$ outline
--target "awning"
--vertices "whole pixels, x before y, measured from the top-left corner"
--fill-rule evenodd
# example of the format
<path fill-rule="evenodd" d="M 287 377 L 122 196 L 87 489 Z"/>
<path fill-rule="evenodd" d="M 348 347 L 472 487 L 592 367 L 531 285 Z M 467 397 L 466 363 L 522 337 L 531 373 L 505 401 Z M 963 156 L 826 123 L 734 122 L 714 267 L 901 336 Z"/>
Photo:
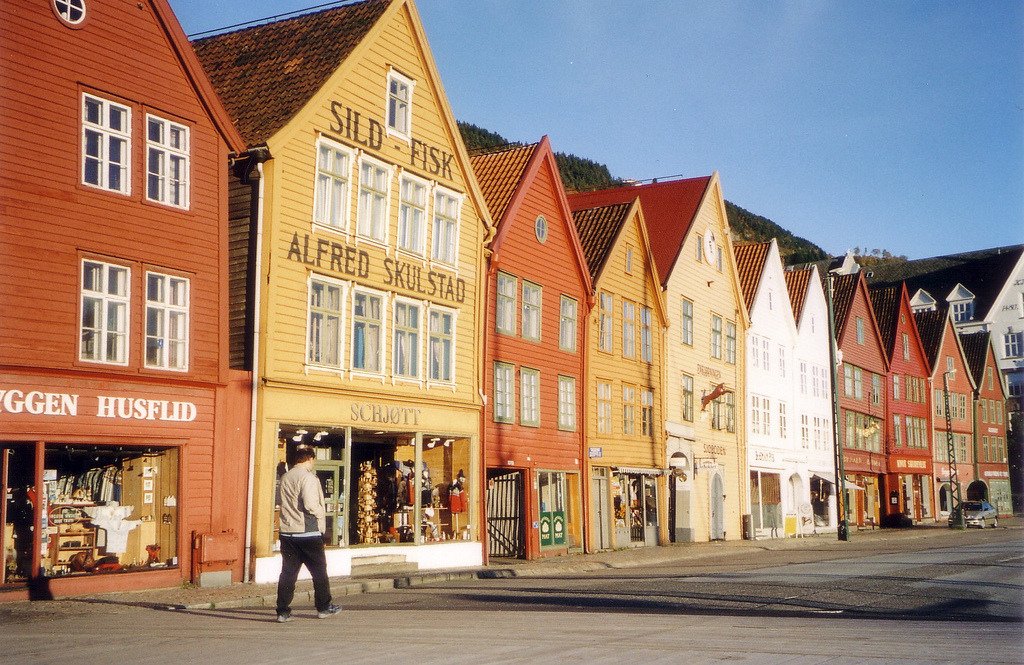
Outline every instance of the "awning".
<path fill-rule="evenodd" d="M 613 472 L 621 473 L 656 476 L 663 475 L 666 471 L 659 469 L 643 468 L 633 467 L 612 467 Z"/>
<path fill-rule="evenodd" d="M 851 491 L 865 491 L 864 487 L 849 482 L 844 484 L 844 488 Z"/>
<path fill-rule="evenodd" d="M 834 474 L 830 474 L 825 472 L 821 472 L 812 474 L 811 479 L 812 481 L 816 480 L 826 482 L 830 484 L 835 484 L 835 479 Z"/>

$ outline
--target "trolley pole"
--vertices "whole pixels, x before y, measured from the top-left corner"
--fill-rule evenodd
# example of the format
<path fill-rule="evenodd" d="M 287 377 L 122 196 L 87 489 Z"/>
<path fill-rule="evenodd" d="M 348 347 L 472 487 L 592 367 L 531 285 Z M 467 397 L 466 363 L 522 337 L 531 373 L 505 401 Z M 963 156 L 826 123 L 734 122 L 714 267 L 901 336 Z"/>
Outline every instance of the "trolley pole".
<path fill-rule="evenodd" d="M 832 436 L 833 436 L 836 483 L 837 536 L 839 541 L 848 541 L 850 536 L 849 532 L 846 506 L 845 475 L 842 443 L 839 436 L 840 418 L 840 412 L 838 394 L 838 364 L 837 359 L 838 342 L 836 338 L 836 329 L 833 300 L 833 286 L 834 274 L 829 270 L 826 274 L 827 287 L 826 291 L 828 311 L 829 352 L 831 380 L 831 396 L 833 416 Z"/>

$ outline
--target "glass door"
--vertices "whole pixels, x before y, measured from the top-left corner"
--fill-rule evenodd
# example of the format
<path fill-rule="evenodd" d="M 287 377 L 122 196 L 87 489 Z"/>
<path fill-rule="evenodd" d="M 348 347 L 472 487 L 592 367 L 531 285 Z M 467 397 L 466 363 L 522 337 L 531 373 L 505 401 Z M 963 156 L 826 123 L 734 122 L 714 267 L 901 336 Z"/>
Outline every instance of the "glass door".
<path fill-rule="evenodd" d="M 316 462 L 315 471 L 322 487 L 325 499 L 326 517 L 326 528 L 324 536 L 325 544 L 332 546 L 344 545 L 345 524 L 344 517 L 345 508 L 344 489 L 344 463 L 339 461 L 320 460 Z"/>
<path fill-rule="evenodd" d="M 35 513 L 34 502 L 37 496 L 34 486 L 35 478 L 34 450 L 32 445 L 0 445 L 0 522 L 3 528 L 0 538 L 0 555 L 2 559 L 0 570 L 0 585 L 24 585 L 31 575 L 34 545 L 34 525 Z"/>

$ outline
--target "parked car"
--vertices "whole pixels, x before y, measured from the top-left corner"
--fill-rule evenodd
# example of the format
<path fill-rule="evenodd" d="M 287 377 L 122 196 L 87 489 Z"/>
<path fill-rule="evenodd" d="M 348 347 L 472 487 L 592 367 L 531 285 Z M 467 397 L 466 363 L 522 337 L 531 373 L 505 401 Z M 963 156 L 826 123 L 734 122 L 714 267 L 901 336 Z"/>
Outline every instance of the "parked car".
<path fill-rule="evenodd" d="M 990 525 L 994 528 L 998 526 L 998 517 L 997 510 L 990 504 L 986 501 L 966 501 L 960 506 L 964 516 L 964 524 L 969 527 L 973 526 L 984 528 Z M 949 519 L 949 524 L 952 526 L 955 520 L 952 514 Z"/>

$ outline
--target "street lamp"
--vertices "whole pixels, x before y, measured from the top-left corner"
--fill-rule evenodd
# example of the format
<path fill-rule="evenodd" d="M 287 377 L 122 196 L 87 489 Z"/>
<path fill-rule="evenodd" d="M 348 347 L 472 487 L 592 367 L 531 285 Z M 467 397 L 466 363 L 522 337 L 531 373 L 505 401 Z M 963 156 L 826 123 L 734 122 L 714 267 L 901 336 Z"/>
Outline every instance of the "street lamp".
<path fill-rule="evenodd" d="M 943 375 L 944 401 L 944 409 L 946 422 L 947 454 L 947 460 L 949 468 L 949 479 L 951 499 L 950 513 L 951 517 L 950 524 L 951 528 L 965 529 L 960 487 L 956 462 L 956 451 L 952 428 L 952 418 L 950 406 L 949 379 L 951 375 L 955 376 L 955 370 L 947 370 Z"/>
<path fill-rule="evenodd" d="M 845 486 L 845 475 L 842 445 L 839 438 L 840 414 L 838 396 L 838 377 L 837 346 L 833 297 L 833 282 L 835 274 L 830 270 L 825 273 L 828 287 L 826 291 L 828 311 L 829 352 L 831 372 L 831 396 L 833 416 L 833 437 L 837 494 L 837 536 L 839 541 L 848 541 L 850 537 L 847 518 Z"/>

